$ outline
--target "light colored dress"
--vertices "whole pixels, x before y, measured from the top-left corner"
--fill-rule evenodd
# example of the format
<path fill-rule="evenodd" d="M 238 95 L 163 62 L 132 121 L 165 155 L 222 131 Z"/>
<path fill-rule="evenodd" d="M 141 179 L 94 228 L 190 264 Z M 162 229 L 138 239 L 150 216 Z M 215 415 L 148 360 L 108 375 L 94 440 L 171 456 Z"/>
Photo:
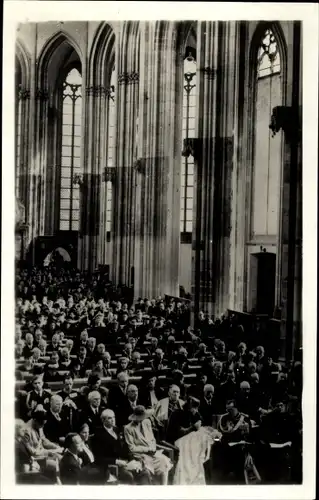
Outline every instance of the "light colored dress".
<path fill-rule="evenodd" d="M 191 432 L 175 441 L 175 446 L 179 447 L 179 457 L 174 474 L 173 485 L 206 485 L 205 477 L 204 464 L 210 457 L 211 447 L 215 439 L 220 437 L 221 435 L 218 431 L 210 427 L 201 427 L 199 430 Z"/>

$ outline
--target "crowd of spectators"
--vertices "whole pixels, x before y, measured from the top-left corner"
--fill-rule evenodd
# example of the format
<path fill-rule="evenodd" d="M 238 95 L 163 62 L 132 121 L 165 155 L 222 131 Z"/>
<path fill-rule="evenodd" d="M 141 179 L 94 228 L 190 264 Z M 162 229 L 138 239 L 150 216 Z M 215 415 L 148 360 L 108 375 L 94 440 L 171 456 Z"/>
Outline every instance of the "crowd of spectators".
<path fill-rule="evenodd" d="M 52 265 L 48 267 L 17 269 L 16 296 L 15 360 L 16 364 L 16 476 L 18 482 L 77 484 L 166 484 L 171 482 L 179 455 L 177 440 L 206 426 L 218 430 L 220 438 L 216 439 L 209 459 L 205 464 L 205 483 L 228 482 L 301 483 L 302 418 L 301 413 L 302 379 L 302 364 L 300 358 L 292 362 L 280 361 L 264 348 L 257 333 L 247 332 L 236 315 L 227 313 L 217 320 L 200 311 L 192 329 L 189 301 L 175 298 L 138 299 L 134 304 L 122 288 L 113 288 L 102 272 L 90 275 L 68 267 Z"/>

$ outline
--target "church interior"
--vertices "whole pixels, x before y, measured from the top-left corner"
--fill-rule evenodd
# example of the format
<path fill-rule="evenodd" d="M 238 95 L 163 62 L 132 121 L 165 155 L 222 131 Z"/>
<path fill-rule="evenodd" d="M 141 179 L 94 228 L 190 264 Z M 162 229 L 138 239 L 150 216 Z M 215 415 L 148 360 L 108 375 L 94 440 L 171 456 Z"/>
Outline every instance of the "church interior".
<path fill-rule="evenodd" d="M 16 481 L 21 484 L 294 484 L 302 482 L 302 76 L 302 26 L 300 21 L 168 21 L 76 22 L 19 23 L 16 34 L 15 61 L 15 260 L 16 264 L 15 359 Z"/>

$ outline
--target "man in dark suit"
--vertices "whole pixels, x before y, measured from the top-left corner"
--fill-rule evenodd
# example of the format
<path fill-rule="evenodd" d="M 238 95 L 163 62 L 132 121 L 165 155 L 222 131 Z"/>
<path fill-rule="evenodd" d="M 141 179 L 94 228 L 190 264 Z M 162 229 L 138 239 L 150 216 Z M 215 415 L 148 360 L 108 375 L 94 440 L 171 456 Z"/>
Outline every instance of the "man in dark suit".
<path fill-rule="evenodd" d="M 97 391 L 93 391 L 88 394 L 88 404 L 82 411 L 79 419 L 81 424 L 85 423 L 89 425 L 90 430 L 93 435 L 97 429 L 101 424 L 100 418 L 101 410 L 101 394 Z"/>
<path fill-rule="evenodd" d="M 44 384 L 42 375 L 35 375 L 32 379 L 32 385 L 33 389 L 28 392 L 26 399 L 27 415 L 30 416 L 33 409 L 37 407 L 40 403 L 45 409 L 48 408 L 51 395 L 51 393 L 43 388 Z"/>
<path fill-rule="evenodd" d="M 108 474 L 109 466 L 114 465 L 118 466 L 118 478 L 121 483 L 128 484 L 133 484 L 137 482 L 140 484 L 150 484 L 150 475 L 147 469 L 143 467 L 142 463 L 137 463 L 132 468 L 132 461 L 129 467 L 129 451 L 127 445 L 119 436 L 116 426 L 115 413 L 111 410 L 107 409 L 102 412 L 101 417 L 102 425 L 94 436 L 92 443 L 92 447 L 95 459 L 95 465 L 100 471 L 101 475 Z"/>
<path fill-rule="evenodd" d="M 206 384 L 203 390 L 203 394 L 200 400 L 199 412 L 202 418 L 202 424 L 205 426 L 213 426 L 213 417 L 216 413 L 214 406 L 215 401 L 214 400 L 214 386 L 211 384 Z M 216 422 L 215 423 L 216 426 Z"/>
<path fill-rule="evenodd" d="M 50 407 L 47 413 L 47 418 L 46 422 L 44 426 L 44 432 L 46 436 L 50 441 L 60 445 L 64 443 L 66 434 L 70 432 L 69 422 L 66 413 L 62 410 L 64 410 L 62 397 L 54 393 L 50 400 Z"/>
<path fill-rule="evenodd" d="M 139 404 L 138 395 L 138 389 L 134 384 L 129 384 L 127 389 L 127 393 L 125 397 L 119 403 L 115 411 L 116 419 L 119 429 L 122 429 L 123 426 L 129 423 L 129 418 L 133 411 L 135 407 Z"/>
<path fill-rule="evenodd" d="M 65 442 L 65 451 L 63 456 L 60 462 L 60 475 L 61 481 L 63 485 L 79 485 L 80 483 L 81 470 L 82 468 L 81 460 L 78 455 L 81 450 L 82 446 L 82 439 L 77 433 L 71 433 L 67 435 Z"/>
<path fill-rule="evenodd" d="M 118 409 L 126 403 L 127 399 L 127 391 L 129 379 L 128 373 L 124 372 L 119 372 L 117 375 L 117 379 L 118 385 L 110 387 L 109 395 L 108 400 L 108 405 L 116 414 Z"/>

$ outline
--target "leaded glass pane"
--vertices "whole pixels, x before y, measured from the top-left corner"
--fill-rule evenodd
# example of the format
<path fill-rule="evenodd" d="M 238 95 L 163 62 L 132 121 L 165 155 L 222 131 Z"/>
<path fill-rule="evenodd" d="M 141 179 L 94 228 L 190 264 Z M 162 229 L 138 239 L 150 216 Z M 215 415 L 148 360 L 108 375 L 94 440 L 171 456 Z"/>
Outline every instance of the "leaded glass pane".
<path fill-rule="evenodd" d="M 68 74 L 63 85 L 63 108 L 62 127 L 61 174 L 60 208 L 61 208 L 60 216 L 61 220 L 60 229 L 66 230 L 70 229 L 69 221 L 72 219 L 72 230 L 78 229 L 78 223 L 80 204 L 80 191 L 78 186 L 73 184 L 74 175 L 81 175 L 80 161 L 81 149 L 81 129 L 82 107 L 81 87 L 82 79 L 78 70 L 73 68 Z M 65 221 L 69 222 L 66 225 Z"/>
<path fill-rule="evenodd" d="M 67 220 L 61 220 L 60 218 L 60 230 L 69 230 L 69 221 Z"/>
<path fill-rule="evenodd" d="M 72 224 L 72 230 L 74 231 L 78 231 L 79 229 L 79 220 L 74 221 L 73 219 Z"/>
<path fill-rule="evenodd" d="M 270 29 L 267 29 L 261 43 L 260 47 L 258 51 L 258 77 L 260 78 L 268 76 L 277 73 L 281 72 L 281 64 L 279 50 L 277 42 L 274 35 Z"/>

